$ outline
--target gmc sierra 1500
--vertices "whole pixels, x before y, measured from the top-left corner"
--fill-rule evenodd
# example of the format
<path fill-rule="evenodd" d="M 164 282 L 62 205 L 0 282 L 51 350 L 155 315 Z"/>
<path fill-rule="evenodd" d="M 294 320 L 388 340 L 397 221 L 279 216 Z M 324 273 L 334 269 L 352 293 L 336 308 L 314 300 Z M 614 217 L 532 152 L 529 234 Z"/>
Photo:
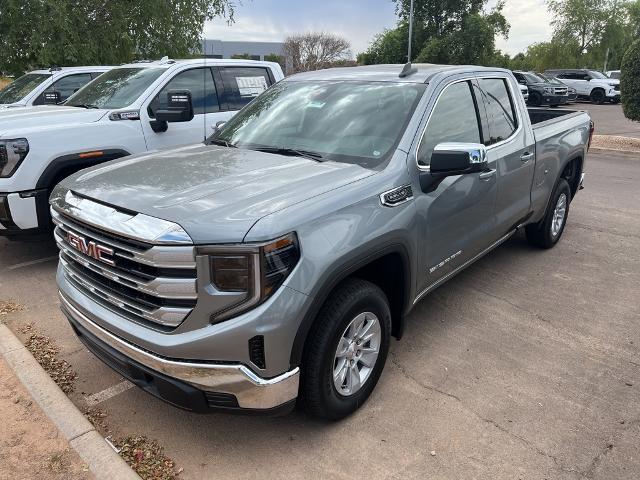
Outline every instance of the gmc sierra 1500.
<path fill-rule="evenodd" d="M 581 186 L 592 125 L 586 112 L 526 108 L 512 73 L 496 68 L 420 65 L 404 69 L 393 64 L 364 67 L 331 69 L 294 75 L 269 88 L 222 127 L 206 143 L 125 158 L 79 172 L 58 185 L 50 198 L 56 238 L 61 251 L 57 276 L 62 308 L 80 339 L 103 361 L 145 390 L 178 406 L 198 412 L 217 409 L 280 412 L 291 408 L 298 396 L 311 414 L 336 420 L 354 411 L 368 398 L 383 370 L 391 336 L 401 337 L 405 316 L 421 298 L 524 227 L 531 244 L 551 248 L 562 236 L 572 198 Z M 185 94 L 181 106 L 176 102 L 175 115 L 189 109 L 189 97 Z"/>

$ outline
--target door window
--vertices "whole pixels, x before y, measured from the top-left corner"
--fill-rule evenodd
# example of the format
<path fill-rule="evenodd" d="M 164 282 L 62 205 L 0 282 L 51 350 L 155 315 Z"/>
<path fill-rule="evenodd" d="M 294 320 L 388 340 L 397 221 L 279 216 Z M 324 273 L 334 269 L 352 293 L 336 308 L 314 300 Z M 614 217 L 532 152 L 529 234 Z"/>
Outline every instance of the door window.
<path fill-rule="evenodd" d="M 441 94 L 432 112 L 418 150 L 418 165 L 428 167 L 434 147 L 439 143 L 448 142 L 481 143 L 481 137 L 476 106 L 468 81 L 451 84 L 446 87 Z"/>
<path fill-rule="evenodd" d="M 265 90 L 272 84 L 267 69 L 258 67 L 223 67 L 220 71 L 224 87 L 224 100 L 229 110 L 238 110 L 248 103 Z"/>
<path fill-rule="evenodd" d="M 50 86 L 34 101 L 34 105 L 40 105 L 44 104 L 44 93 L 53 92 L 58 92 L 60 96 L 60 102 L 66 101 L 74 93 L 92 80 L 91 73 L 83 73 L 79 74 L 69 75 L 56 81 Z"/>
<path fill-rule="evenodd" d="M 153 118 L 157 109 L 162 109 L 167 108 L 167 93 L 171 90 L 187 90 L 191 92 L 194 112 L 195 115 L 219 111 L 219 104 L 215 86 L 210 68 L 195 68 L 180 73 L 171 79 L 156 96 L 149 105 L 148 110 L 149 115 Z"/>
<path fill-rule="evenodd" d="M 507 85 L 507 80 L 503 78 L 486 78 L 479 80 L 489 124 L 489 138 L 485 138 L 484 144 L 488 146 L 507 139 L 516 131 L 517 127 L 516 110 Z"/>

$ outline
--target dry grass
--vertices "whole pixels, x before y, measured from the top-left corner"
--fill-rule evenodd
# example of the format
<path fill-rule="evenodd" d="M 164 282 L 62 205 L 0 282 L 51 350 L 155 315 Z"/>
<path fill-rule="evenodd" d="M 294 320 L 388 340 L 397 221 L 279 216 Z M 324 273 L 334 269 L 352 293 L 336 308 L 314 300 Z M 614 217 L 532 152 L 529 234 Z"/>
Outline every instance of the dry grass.
<path fill-rule="evenodd" d="M 0 317 L 5 316 L 11 313 L 25 309 L 24 306 L 11 301 L 6 301 L 0 300 Z"/>
<path fill-rule="evenodd" d="M 49 375 L 62 390 L 66 395 L 74 391 L 74 383 L 77 377 L 77 373 L 72 369 L 70 364 L 64 360 L 59 359 L 58 356 L 60 350 L 50 338 L 37 332 L 33 328 L 31 324 L 21 329 L 21 332 L 27 336 L 26 347 Z"/>
<path fill-rule="evenodd" d="M 0 89 L 4 88 L 4 87 L 10 83 L 11 83 L 11 80 L 7 78 L 3 77 L 0 77 Z"/>
<path fill-rule="evenodd" d="M 591 146 L 594 148 L 633 152 L 640 152 L 640 139 L 633 138 L 629 137 L 609 135 L 594 135 Z"/>

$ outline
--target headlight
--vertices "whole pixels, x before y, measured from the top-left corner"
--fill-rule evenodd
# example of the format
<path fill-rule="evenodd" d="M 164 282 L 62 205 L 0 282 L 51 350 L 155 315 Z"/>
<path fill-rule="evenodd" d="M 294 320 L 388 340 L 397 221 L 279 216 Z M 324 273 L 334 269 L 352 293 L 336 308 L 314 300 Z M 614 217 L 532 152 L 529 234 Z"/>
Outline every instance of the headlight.
<path fill-rule="evenodd" d="M 546 95 L 551 95 L 555 92 L 554 91 L 552 87 L 544 87 L 544 89 L 543 90 Z"/>
<path fill-rule="evenodd" d="M 10 178 L 27 155 L 29 151 L 29 145 L 27 139 L 23 138 L 18 139 L 4 140 L 0 140 L 0 178 Z"/>
<path fill-rule="evenodd" d="M 218 322 L 246 311 L 262 303 L 272 295 L 282 284 L 296 265 L 300 257 L 300 251 L 298 241 L 294 232 L 272 241 L 259 244 L 254 244 L 204 247 L 200 248 L 198 254 L 204 254 L 208 255 L 211 283 L 217 292 L 213 294 L 221 296 L 221 308 L 211 314 L 211 322 Z"/>

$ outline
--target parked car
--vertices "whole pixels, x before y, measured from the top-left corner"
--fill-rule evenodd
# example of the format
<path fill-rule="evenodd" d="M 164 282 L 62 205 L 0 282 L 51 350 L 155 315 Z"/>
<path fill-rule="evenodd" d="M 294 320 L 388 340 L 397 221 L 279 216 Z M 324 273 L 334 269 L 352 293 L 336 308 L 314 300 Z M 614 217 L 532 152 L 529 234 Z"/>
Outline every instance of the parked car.
<path fill-rule="evenodd" d="M 130 64 L 112 69 L 71 96 L 64 105 L 12 110 L 0 111 L 0 234 L 12 237 L 42 232 L 50 228 L 48 201 L 52 188 L 63 178 L 83 168 L 127 155 L 202 141 L 212 133 L 217 122 L 225 121 L 270 85 L 283 78 L 282 70 L 277 63 L 242 60 L 213 60 L 205 59 L 177 61 L 164 59 L 159 61 Z M 180 118 L 181 123 L 167 123 L 175 120 L 175 106 L 189 96 L 194 109 Z"/>
<path fill-rule="evenodd" d="M 582 98 L 590 99 L 592 103 L 601 104 L 606 102 L 617 103 L 620 101 L 620 89 L 619 80 L 606 77 L 605 75 L 598 71 L 585 69 L 555 69 L 545 71 L 545 74 L 555 77 L 564 83 L 576 89 L 578 96 Z"/>
<path fill-rule="evenodd" d="M 519 84 L 520 91 L 523 96 L 523 97 L 525 100 L 525 102 L 528 101 L 529 95 L 529 91 L 527 86 L 522 84 Z"/>
<path fill-rule="evenodd" d="M 619 70 L 611 70 L 606 72 L 606 75 L 608 78 L 615 79 L 619 80 L 620 78 L 621 71 Z"/>
<path fill-rule="evenodd" d="M 528 104 L 534 106 L 548 105 L 553 107 L 567 103 L 568 99 L 566 86 L 551 82 L 533 72 L 514 71 L 512 72 L 519 84 L 527 86 L 529 93 Z"/>
<path fill-rule="evenodd" d="M 567 89 L 567 103 L 574 103 L 577 99 L 577 92 L 574 88 L 567 85 L 555 77 L 546 75 L 541 73 L 535 73 L 544 78 L 551 83 L 565 86 Z"/>
<path fill-rule="evenodd" d="M 61 103 L 82 87 L 113 67 L 99 66 L 84 66 L 82 67 L 54 67 L 47 70 L 34 70 L 18 78 L 0 90 L 0 109 L 35 106 L 47 103 Z"/>
<path fill-rule="evenodd" d="M 523 228 L 531 244 L 552 248 L 563 234 L 571 200 L 581 186 L 592 124 L 586 111 L 527 109 L 512 74 L 505 69 L 424 65 L 413 68 L 385 65 L 321 70 L 291 76 L 264 92 L 202 144 L 140 155 L 84 170 L 60 182 L 51 196 L 56 239 L 61 251 L 57 276 L 62 308 L 78 336 L 93 353 L 136 385 L 172 404 L 194 411 L 243 410 L 273 414 L 291 409 L 300 393 L 308 413 L 336 420 L 360 408 L 375 387 L 385 364 L 391 337 L 401 337 L 407 312 L 431 291 Z M 174 111 L 177 120 L 191 108 L 187 99 Z"/>

